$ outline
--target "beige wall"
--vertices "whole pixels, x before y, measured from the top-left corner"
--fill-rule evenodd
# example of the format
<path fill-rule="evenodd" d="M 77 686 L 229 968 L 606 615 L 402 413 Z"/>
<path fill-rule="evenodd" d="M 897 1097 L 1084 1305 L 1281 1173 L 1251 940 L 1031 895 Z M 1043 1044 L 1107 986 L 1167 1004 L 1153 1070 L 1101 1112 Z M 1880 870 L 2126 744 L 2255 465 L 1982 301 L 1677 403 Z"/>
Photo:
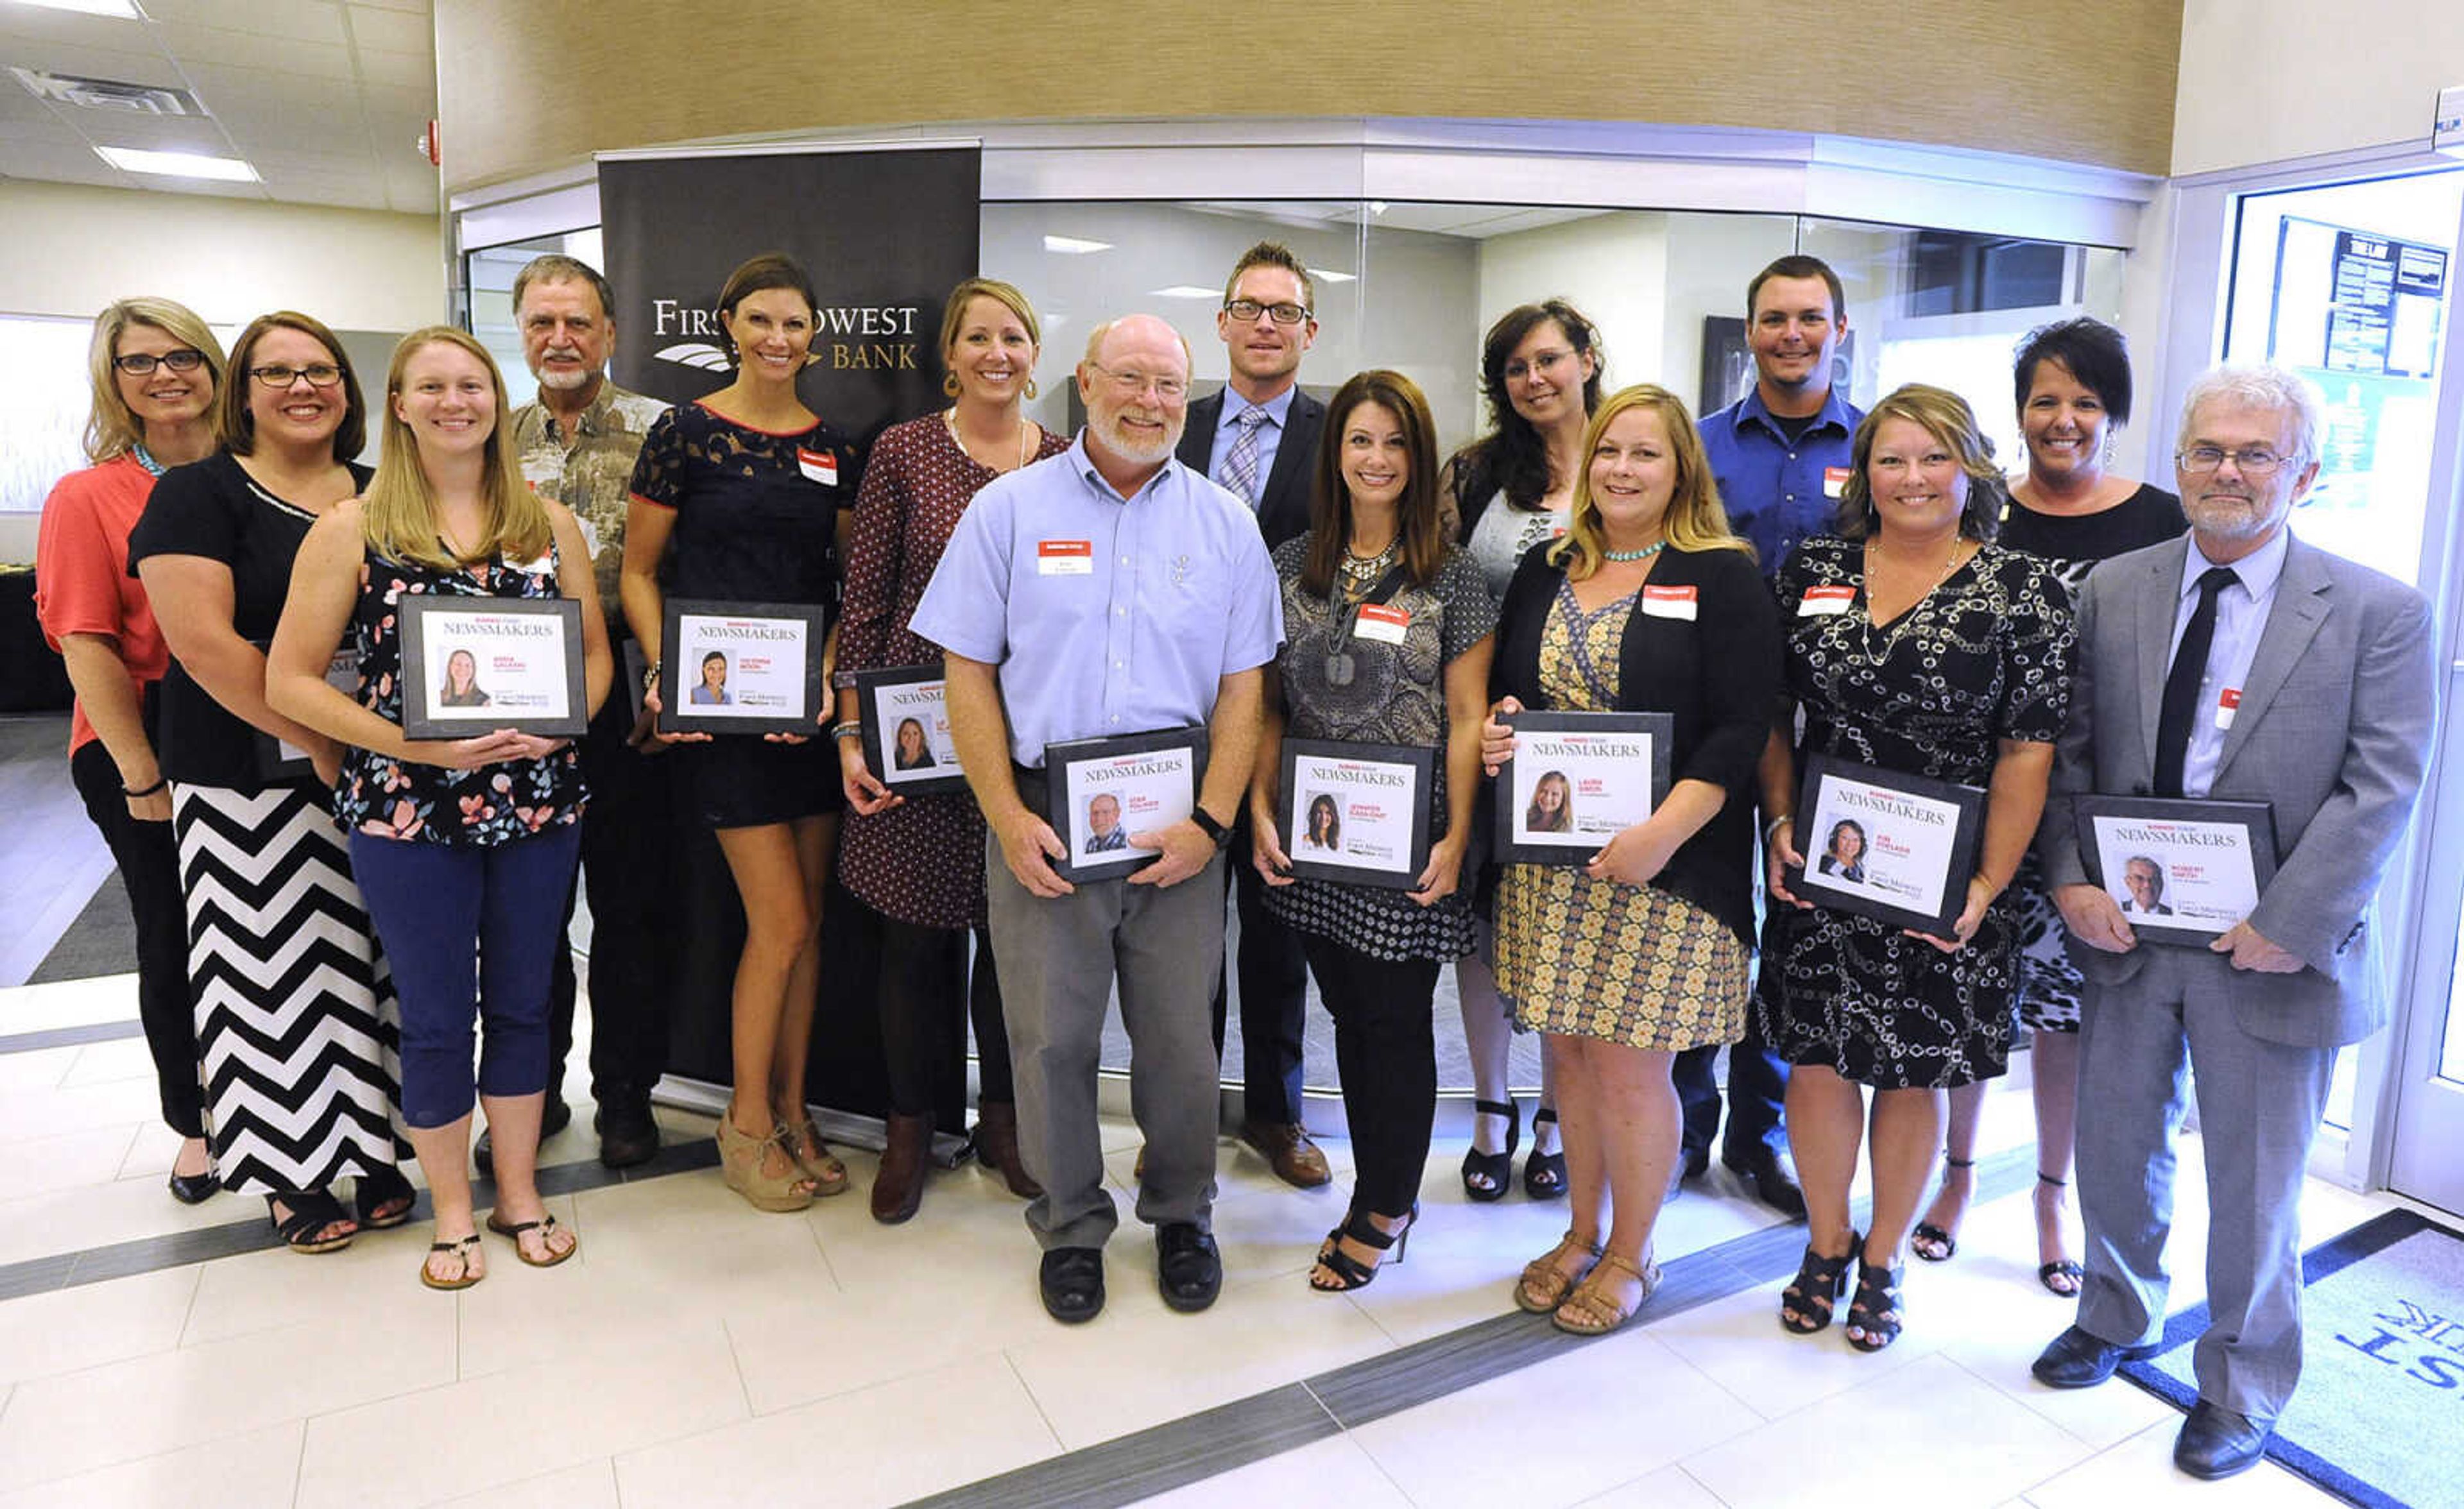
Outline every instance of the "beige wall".
<path fill-rule="evenodd" d="M 722 136 L 995 118 L 1429 117 L 1608 120 L 1774 129 L 1997 150 L 2161 174 L 2170 158 L 2181 0 L 2077 0 L 2056 11 L 1963 0 L 1905 0 L 1859 11 L 1832 1 L 1579 0 L 1545 11 L 1460 0 L 1254 0 L 1233 11 L 1205 7 L 1076 7 L 1008 0 L 919 0 L 903 5 L 802 0 L 733 0 L 715 25 L 710 8 L 663 0 L 435 0 L 446 187 L 457 191 L 585 160 L 592 151 Z M 1281 38 L 1288 56 L 1257 55 L 1265 40 Z"/>
<path fill-rule="evenodd" d="M 2179 176 L 2399 142 L 2428 144 L 2436 97 L 2441 88 L 2464 83 L 2464 7 L 2448 0 L 2188 0 L 2182 7 L 2181 53 L 2170 171 Z"/>

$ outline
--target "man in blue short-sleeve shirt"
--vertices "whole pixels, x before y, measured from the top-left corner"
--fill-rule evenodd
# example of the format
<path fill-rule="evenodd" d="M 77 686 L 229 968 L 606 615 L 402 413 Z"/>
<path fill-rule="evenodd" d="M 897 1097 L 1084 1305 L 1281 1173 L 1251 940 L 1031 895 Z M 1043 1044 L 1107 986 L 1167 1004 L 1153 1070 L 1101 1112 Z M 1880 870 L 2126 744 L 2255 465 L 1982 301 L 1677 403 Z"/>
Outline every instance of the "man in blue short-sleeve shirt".
<path fill-rule="evenodd" d="M 1114 984 L 1133 1043 L 1133 1104 L 1147 1145 L 1136 1214 L 1156 1228 L 1159 1290 L 1173 1309 L 1203 1310 L 1221 1289 L 1221 1262 L 1210 1231 L 1215 1165 L 1217 1063 L 1208 1009 L 1223 945 L 1224 842 L 1250 775 L 1263 713 L 1263 670 L 1281 642 L 1280 589 L 1255 518 L 1241 500 L 1174 458 L 1184 425 L 1189 366 L 1186 343 L 1163 320 L 1136 315 L 1095 328 L 1076 375 L 1088 425 L 1068 451 L 989 483 L 967 508 L 913 618 L 913 630 L 944 647 L 950 718 L 958 758 L 988 821 L 987 904 L 1016 1074 L 1022 1160 L 1045 1191 L 1025 1218 L 1045 1250 L 1039 1282 L 1046 1310 L 1064 1323 L 1089 1320 L 1104 1306 L 1102 1248 L 1118 1219 L 1105 1182 L 1095 1101 L 1101 1028 Z M 1159 857 L 1122 878 L 1066 883 L 1048 863 L 1067 854 L 1048 819 L 1059 794 L 1045 790 L 1044 746 L 1057 741 L 1121 736 L 1198 725 L 1207 728 L 1207 758 L 1193 819 L 1128 836 L 1129 844 Z"/>

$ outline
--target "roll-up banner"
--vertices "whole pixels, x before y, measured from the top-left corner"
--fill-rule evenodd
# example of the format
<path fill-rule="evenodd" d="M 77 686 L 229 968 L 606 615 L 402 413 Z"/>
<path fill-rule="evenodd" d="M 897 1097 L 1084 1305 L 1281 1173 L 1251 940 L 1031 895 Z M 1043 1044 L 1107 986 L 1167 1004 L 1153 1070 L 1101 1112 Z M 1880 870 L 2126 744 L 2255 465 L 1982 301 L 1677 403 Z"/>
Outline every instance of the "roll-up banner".
<path fill-rule="evenodd" d="M 841 149 L 760 147 L 604 153 L 597 164 L 605 268 L 617 296 L 613 378 L 621 386 L 683 405 L 727 385 L 734 374 L 715 305 L 729 273 L 754 254 L 782 251 L 802 264 L 814 281 L 819 305 L 811 361 L 798 383 L 805 405 L 864 447 L 887 426 L 942 405 L 936 339 L 943 303 L 954 285 L 977 273 L 979 248 L 980 146 L 939 142 Z M 670 1060 L 671 1076 L 724 1087 L 731 1081 L 730 997 L 744 925 L 732 878 L 711 831 L 684 816 L 692 830 L 679 864 L 677 904 L 670 923 L 678 952 Z M 806 1098 L 832 1110 L 877 1117 L 887 1104 L 874 995 L 876 942 L 845 891 L 833 886 L 825 907 L 821 984 Z M 960 1106 L 942 1106 L 944 1128 Z"/>

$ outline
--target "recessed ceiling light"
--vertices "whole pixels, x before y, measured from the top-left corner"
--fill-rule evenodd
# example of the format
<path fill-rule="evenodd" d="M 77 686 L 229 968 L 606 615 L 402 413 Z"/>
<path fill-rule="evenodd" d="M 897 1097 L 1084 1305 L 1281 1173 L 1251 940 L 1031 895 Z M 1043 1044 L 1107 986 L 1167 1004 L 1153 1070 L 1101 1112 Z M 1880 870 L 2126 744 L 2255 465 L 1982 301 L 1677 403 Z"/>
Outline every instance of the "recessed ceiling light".
<path fill-rule="evenodd" d="M 1354 281 L 1356 274 L 1313 267 L 1309 270 L 1312 279 L 1334 283 Z"/>
<path fill-rule="evenodd" d="M 1149 296 L 1161 297 L 1216 299 L 1221 296 L 1219 289 L 1183 284 L 1171 286 L 1152 291 Z"/>
<path fill-rule="evenodd" d="M 100 16 L 138 19 L 142 18 L 133 0 L 21 0 L 25 3 L 43 8 Z"/>
<path fill-rule="evenodd" d="M 1112 249 L 1112 243 L 1064 236 L 1047 234 L 1043 237 L 1044 248 L 1048 252 L 1063 254 L 1088 254 Z"/>
<path fill-rule="evenodd" d="M 114 166 L 134 173 L 236 182 L 260 182 L 260 175 L 252 165 L 238 159 L 186 152 L 145 150 L 97 145 L 96 152 Z"/>

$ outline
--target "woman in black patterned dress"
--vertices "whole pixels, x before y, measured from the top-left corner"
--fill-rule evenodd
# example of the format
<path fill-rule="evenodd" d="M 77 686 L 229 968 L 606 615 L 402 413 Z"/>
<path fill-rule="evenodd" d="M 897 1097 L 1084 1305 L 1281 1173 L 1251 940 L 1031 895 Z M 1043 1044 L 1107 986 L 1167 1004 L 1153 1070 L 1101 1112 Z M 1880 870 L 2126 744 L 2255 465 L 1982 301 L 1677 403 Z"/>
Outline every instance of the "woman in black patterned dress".
<path fill-rule="evenodd" d="M 1947 1089 L 2004 1073 L 2011 1042 L 2015 916 L 2005 893 L 2034 835 L 2066 704 L 2073 632 L 2066 590 L 2045 562 L 1991 544 L 2004 487 L 1968 404 L 1948 391 L 1912 383 L 1879 403 L 1857 430 L 1836 533 L 1801 542 L 1774 583 L 1788 640 L 1787 688 L 1763 766 L 1771 898 L 1757 1006 L 1772 1047 L 1793 1064 L 1787 1112 L 1813 1228 L 1798 1279 L 1783 1293 L 1782 1324 L 1802 1334 L 1827 1326 L 1853 1258 L 1861 1269 L 1846 1334 L 1860 1350 L 1880 1350 L 1900 1334 L 1903 1258 L 1944 1128 Z M 1802 759 L 1814 754 L 1989 790 L 1982 842 L 1950 939 L 1930 938 L 1849 912 L 1816 908 L 1789 890 L 1784 869 L 1807 864 L 1790 837 Z M 1860 1243 L 1849 1224 L 1849 1191 L 1868 1122 L 1860 1086 L 1871 1086 L 1872 1227 Z M 1793 751 L 1787 739 L 1800 707 L 1806 729 Z"/>
<path fill-rule="evenodd" d="M 1400 373 L 1375 369 L 1349 379 L 1330 404 L 1315 472 L 1310 531 L 1275 551 L 1287 640 L 1268 676 L 1266 721 L 1250 791 L 1255 863 L 1267 883 L 1266 907 L 1297 932 L 1335 1029 L 1338 1067 L 1356 1163 L 1355 1191 L 1346 1220 L 1328 1235 L 1309 1281 L 1322 1292 L 1363 1287 L 1418 1213 L 1417 1192 L 1430 1144 L 1437 1090 L 1432 999 L 1440 968 L 1472 951 L 1472 912 L 1459 888 L 1479 781 L 1479 740 L 1496 611 L 1475 565 L 1446 539 L 1438 506 L 1434 425 L 1422 392 Z M 1417 746 L 1438 751 L 1429 859 L 1411 890 L 1294 878 L 1281 838 L 1280 749 L 1284 736 Z"/>

